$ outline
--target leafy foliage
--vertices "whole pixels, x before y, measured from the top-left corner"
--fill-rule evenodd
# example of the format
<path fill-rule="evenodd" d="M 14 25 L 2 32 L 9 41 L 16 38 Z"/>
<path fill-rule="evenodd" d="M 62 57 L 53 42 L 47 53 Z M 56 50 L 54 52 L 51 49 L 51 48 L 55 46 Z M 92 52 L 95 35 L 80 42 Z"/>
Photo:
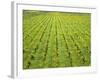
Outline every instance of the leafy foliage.
<path fill-rule="evenodd" d="M 48 68 L 67 67 L 72 67 L 89 66 L 91 63 L 91 43 L 90 39 L 91 37 L 90 26 L 91 18 L 91 14 L 87 13 L 77 13 L 59 12 L 39 11 L 35 11 L 29 10 L 31 11 L 25 10 L 23 12 L 23 69 L 27 69 L 44 68 Z"/>

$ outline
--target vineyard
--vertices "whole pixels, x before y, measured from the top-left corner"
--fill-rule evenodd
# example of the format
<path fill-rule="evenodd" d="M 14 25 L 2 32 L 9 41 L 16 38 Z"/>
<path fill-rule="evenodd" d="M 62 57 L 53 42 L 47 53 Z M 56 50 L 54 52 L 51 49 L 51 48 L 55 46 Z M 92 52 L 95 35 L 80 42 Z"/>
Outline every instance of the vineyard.
<path fill-rule="evenodd" d="M 89 13 L 78 13 L 62 12 L 58 12 L 40 11 L 28 10 L 24 10 L 23 13 L 23 69 L 27 69 L 44 68 L 48 68 L 67 67 L 75 67 L 86 66 L 90 66 L 91 64 L 91 22 L 91 14 Z"/>

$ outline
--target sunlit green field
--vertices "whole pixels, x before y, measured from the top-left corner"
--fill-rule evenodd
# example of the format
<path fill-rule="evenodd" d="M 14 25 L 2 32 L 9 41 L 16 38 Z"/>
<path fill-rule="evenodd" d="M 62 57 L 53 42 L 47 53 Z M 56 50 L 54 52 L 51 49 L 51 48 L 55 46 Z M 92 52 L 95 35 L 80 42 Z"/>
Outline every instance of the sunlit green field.
<path fill-rule="evenodd" d="M 89 13 L 77 13 L 59 12 L 53 12 L 41 11 L 23 10 L 23 69 L 27 69 L 44 68 L 48 68 L 67 67 L 75 67 L 86 66 L 90 66 L 91 64 L 91 40 L 90 42 L 91 36 L 91 14 Z"/>

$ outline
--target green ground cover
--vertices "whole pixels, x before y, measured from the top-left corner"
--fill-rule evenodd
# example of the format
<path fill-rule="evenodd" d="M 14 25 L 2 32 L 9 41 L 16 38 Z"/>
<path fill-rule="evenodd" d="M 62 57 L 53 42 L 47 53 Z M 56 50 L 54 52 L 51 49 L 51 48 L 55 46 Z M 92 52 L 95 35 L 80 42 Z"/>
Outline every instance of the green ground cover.
<path fill-rule="evenodd" d="M 90 66 L 91 64 L 91 26 L 91 14 L 87 13 L 77 13 L 59 12 L 54 12 L 38 11 L 24 10 L 23 13 L 23 69 L 27 69 L 44 68 L 48 68 L 67 67 L 75 67 L 86 66 Z"/>

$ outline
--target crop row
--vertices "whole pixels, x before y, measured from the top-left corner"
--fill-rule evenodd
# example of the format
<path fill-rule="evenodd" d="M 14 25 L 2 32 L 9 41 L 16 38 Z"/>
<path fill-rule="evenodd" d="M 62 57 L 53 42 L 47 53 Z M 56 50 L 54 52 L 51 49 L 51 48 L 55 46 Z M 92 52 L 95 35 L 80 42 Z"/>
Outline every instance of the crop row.
<path fill-rule="evenodd" d="M 24 65 L 23 67 L 24 69 L 33 68 L 45 68 L 50 67 L 48 68 L 55 67 L 66 67 L 83 66 L 89 66 L 90 64 L 90 58 L 91 54 L 90 47 L 90 17 L 86 16 L 88 15 L 83 15 L 77 16 L 73 14 L 69 15 L 69 14 L 55 12 L 50 13 L 44 14 L 46 15 L 41 14 L 37 16 L 32 16 L 28 18 L 23 18 L 24 22 L 23 27 L 24 30 L 23 35 L 23 55 L 24 53 L 23 60 L 24 61 L 23 64 Z"/>

